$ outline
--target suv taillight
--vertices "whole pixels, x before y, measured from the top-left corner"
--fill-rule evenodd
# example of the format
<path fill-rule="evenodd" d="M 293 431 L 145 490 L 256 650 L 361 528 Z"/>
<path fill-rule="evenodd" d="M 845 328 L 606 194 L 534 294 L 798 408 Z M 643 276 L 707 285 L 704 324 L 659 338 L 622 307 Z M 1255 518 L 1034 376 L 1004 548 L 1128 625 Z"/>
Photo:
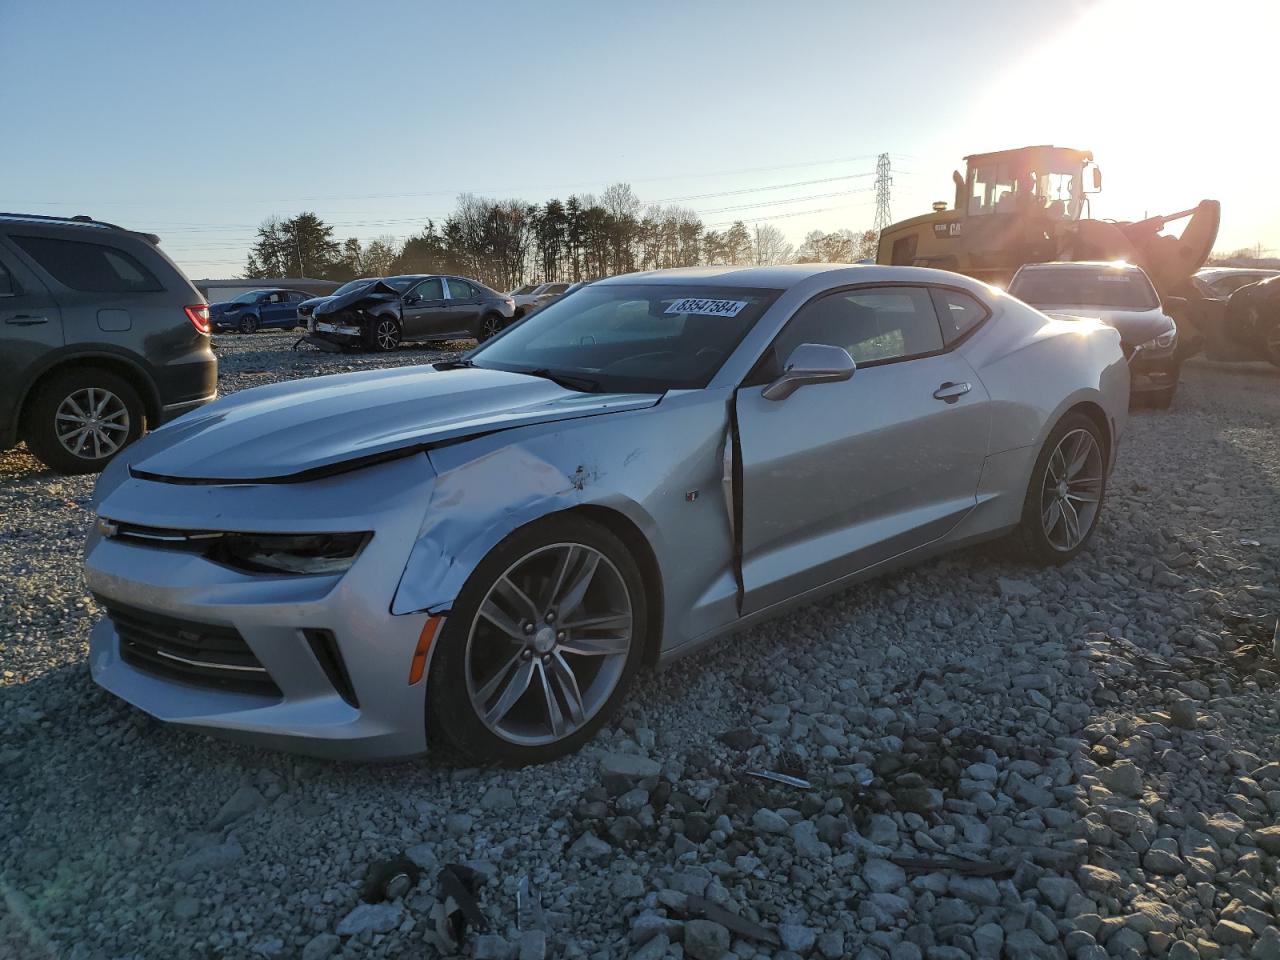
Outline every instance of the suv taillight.
<path fill-rule="evenodd" d="M 210 333 L 210 318 L 208 305 L 203 304 L 197 305 L 189 305 L 184 307 L 187 317 L 198 332 L 207 335 Z"/>

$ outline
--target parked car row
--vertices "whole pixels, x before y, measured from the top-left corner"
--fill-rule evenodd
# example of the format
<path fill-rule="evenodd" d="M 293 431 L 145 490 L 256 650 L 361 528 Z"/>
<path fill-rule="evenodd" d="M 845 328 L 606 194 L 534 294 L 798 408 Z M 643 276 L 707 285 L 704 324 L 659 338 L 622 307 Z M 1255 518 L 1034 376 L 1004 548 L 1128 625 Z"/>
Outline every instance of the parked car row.
<path fill-rule="evenodd" d="M 309 340 L 322 347 L 336 349 L 363 349 L 381 352 L 396 350 L 402 342 L 459 338 L 483 342 L 503 330 L 515 317 L 514 299 L 471 279 L 448 275 L 412 275 L 352 282 L 329 296 L 307 304 L 305 319 Z"/>

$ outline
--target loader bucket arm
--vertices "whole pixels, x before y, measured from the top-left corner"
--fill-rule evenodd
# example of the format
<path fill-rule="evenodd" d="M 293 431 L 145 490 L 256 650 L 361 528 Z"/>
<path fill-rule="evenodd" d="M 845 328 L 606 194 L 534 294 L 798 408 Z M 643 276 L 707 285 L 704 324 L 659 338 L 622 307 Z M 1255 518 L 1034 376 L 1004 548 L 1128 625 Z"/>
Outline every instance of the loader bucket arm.
<path fill-rule="evenodd" d="M 1204 200 L 1194 208 L 1165 217 L 1152 218 L 1120 227 L 1131 238 L 1137 252 L 1136 261 L 1148 273 L 1158 290 L 1169 290 L 1183 285 L 1205 264 L 1213 249 L 1220 223 L 1220 203 L 1215 200 Z M 1160 235 L 1160 229 L 1187 216 L 1191 218 L 1179 237 Z"/>
<path fill-rule="evenodd" d="M 1190 279 L 1206 262 L 1215 243 L 1220 222 L 1220 203 L 1215 200 L 1204 200 L 1194 208 L 1135 222 L 1080 221 L 1059 238 L 1059 258 L 1069 260 L 1107 259 L 1126 260 L 1143 267 L 1161 295 L 1168 295 L 1186 287 Z M 1191 218 L 1179 238 L 1159 233 L 1166 225 L 1187 217 Z"/>

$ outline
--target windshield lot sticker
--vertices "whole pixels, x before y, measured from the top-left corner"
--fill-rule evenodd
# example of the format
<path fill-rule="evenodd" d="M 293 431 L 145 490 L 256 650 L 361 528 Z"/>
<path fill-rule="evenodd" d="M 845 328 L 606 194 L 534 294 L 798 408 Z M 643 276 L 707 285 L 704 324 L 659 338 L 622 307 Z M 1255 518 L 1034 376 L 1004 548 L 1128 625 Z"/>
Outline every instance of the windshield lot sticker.
<path fill-rule="evenodd" d="M 684 298 L 674 302 L 665 310 L 665 314 L 681 314 L 732 317 L 736 316 L 742 309 L 748 305 L 748 301 L 724 300 L 693 298 Z"/>

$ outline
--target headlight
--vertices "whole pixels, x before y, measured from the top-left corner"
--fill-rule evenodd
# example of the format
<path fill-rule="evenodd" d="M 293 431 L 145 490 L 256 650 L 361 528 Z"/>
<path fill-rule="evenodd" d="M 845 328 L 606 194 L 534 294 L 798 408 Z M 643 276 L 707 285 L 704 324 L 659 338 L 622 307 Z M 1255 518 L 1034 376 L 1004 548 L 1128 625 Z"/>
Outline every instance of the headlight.
<path fill-rule="evenodd" d="M 239 569 L 255 572 L 310 574 L 328 574 L 344 572 L 350 567 L 372 535 L 362 532 L 357 533 L 305 534 L 268 534 L 264 535 L 228 533 L 214 541 L 207 554 L 210 560 Z"/>
<path fill-rule="evenodd" d="M 1173 329 L 1141 344 L 1139 349 L 1146 350 L 1166 349 L 1170 347 L 1175 343 L 1177 334 L 1176 329 Z"/>

